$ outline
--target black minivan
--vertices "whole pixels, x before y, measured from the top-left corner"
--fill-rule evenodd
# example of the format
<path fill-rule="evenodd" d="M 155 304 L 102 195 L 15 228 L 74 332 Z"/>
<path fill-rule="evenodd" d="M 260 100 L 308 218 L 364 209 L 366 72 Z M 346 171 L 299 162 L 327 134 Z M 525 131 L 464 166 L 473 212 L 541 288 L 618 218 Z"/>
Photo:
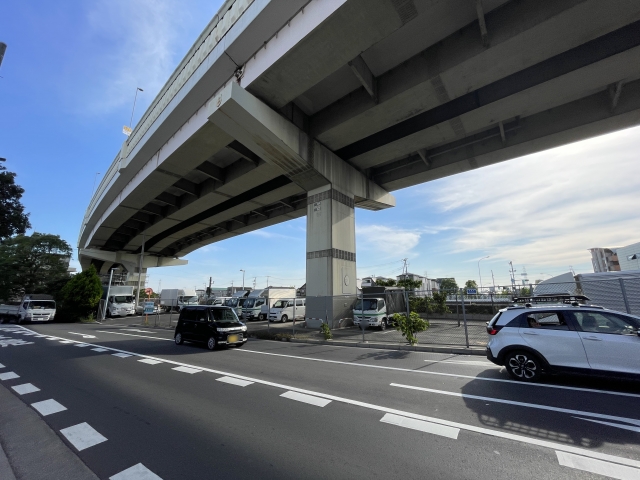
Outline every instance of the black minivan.
<path fill-rule="evenodd" d="M 234 345 L 241 348 L 247 340 L 247 328 L 244 323 L 240 322 L 234 310 L 230 307 L 202 305 L 204 306 L 186 306 L 182 308 L 174 335 L 175 344 L 180 345 L 185 341 L 200 342 L 205 343 L 210 350 L 214 350 L 220 345 Z"/>

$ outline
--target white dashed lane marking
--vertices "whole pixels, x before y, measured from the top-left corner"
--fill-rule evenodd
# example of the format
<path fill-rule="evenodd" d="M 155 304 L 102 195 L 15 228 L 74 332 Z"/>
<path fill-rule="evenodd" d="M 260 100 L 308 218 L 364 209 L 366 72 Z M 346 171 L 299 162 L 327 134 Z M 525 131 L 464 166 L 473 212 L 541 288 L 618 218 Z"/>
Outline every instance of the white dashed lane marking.
<path fill-rule="evenodd" d="M 382 422 L 432 434 L 438 435 L 453 439 L 457 439 L 460 430 L 457 428 L 450 427 L 434 423 L 409 418 L 387 413 L 383 417 L 380 421 Z"/>
<path fill-rule="evenodd" d="M 313 405 L 323 407 L 330 403 L 331 401 L 324 398 L 317 397 L 292 391 L 288 391 L 280 395 L 282 397 Z"/>
<path fill-rule="evenodd" d="M 226 383 L 243 387 L 253 384 L 254 382 L 247 381 L 231 377 L 228 377 L 224 376 L 226 377 L 221 377 L 216 379 L 217 381 Z"/>
<path fill-rule="evenodd" d="M 19 378 L 19 374 L 18 376 L 15 372 L 8 372 L 0 374 L 0 381 L 9 380 L 17 378 Z"/>
<path fill-rule="evenodd" d="M 161 364 L 159 363 L 164 363 L 164 362 L 157 360 L 150 359 L 146 358 L 142 359 L 137 361 L 152 365 Z"/>
<path fill-rule="evenodd" d="M 117 352 L 119 353 L 113 353 L 112 356 L 120 357 L 121 358 L 125 358 L 130 357 L 133 355 Z"/>
<path fill-rule="evenodd" d="M 80 343 L 73 346 L 77 347 L 88 347 L 91 345 L 87 344 Z"/>
<path fill-rule="evenodd" d="M 107 439 L 85 422 L 80 424 L 60 430 L 60 431 L 73 446 L 79 451 L 81 451 L 106 441 Z"/>
<path fill-rule="evenodd" d="M 12 389 L 18 393 L 18 394 L 22 395 L 39 391 L 41 390 L 30 383 L 27 383 L 25 384 L 18 385 L 16 386 L 12 386 Z"/>
<path fill-rule="evenodd" d="M 147 468 L 141 463 L 140 463 L 108 478 L 111 480 L 163 480 L 159 476 L 154 473 Z"/>
<path fill-rule="evenodd" d="M 555 451 L 560 465 L 605 476 L 616 479 L 625 480 L 637 480 L 640 476 L 640 469 L 587 457 L 560 451 Z"/>
<path fill-rule="evenodd" d="M 172 369 L 180 372 L 192 374 L 202 372 L 202 370 L 200 369 L 182 366 L 180 366 Z"/>
<path fill-rule="evenodd" d="M 98 352 L 105 352 L 109 351 L 109 349 L 103 348 L 94 348 L 90 350 L 92 350 Z"/>
<path fill-rule="evenodd" d="M 52 414 L 67 410 L 68 409 L 53 399 L 42 401 L 31 404 L 31 406 L 39 412 L 43 416 L 51 415 Z"/>

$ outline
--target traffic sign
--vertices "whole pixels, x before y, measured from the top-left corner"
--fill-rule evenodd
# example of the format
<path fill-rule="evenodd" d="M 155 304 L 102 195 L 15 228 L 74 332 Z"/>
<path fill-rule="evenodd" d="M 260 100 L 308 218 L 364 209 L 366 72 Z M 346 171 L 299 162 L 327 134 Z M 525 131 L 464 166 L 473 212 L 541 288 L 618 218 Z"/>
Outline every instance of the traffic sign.
<path fill-rule="evenodd" d="M 476 295 L 477 293 L 477 289 L 470 288 L 466 290 L 467 295 Z"/>
<path fill-rule="evenodd" d="M 144 313 L 145 315 L 154 313 L 154 302 L 144 302 Z"/>

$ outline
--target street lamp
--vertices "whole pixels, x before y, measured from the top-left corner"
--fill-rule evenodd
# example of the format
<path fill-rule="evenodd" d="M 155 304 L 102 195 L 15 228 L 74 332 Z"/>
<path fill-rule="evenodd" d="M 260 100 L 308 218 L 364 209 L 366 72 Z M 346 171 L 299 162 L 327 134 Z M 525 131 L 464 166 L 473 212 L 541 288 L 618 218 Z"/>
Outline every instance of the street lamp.
<path fill-rule="evenodd" d="M 132 125 L 132 121 L 135 109 L 136 102 L 137 98 L 137 95 L 138 91 L 143 92 L 143 89 L 137 87 L 134 99 L 134 101 L 131 118 L 130 121 L 130 128 Z"/>
<path fill-rule="evenodd" d="M 242 290 L 244 290 L 245 273 L 245 272 L 244 268 L 239 270 L 243 272 Z"/>
<path fill-rule="evenodd" d="M 100 172 L 96 172 L 94 176 L 94 178 L 92 190 L 92 198 L 95 191 L 95 186 L 96 180 L 98 175 L 100 175 Z"/>
<path fill-rule="evenodd" d="M 478 267 L 480 283 L 480 290 L 482 290 L 482 281 L 480 267 L 480 261 L 487 258 L 490 258 L 490 256 L 486 256 L 478 260 Z"/>

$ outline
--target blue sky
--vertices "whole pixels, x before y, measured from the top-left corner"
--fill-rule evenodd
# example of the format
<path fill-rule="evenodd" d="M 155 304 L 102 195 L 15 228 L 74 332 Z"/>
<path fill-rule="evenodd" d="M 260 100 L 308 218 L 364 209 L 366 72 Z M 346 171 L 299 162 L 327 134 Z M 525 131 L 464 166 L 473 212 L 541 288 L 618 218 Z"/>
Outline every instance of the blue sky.
<path fill-rule="evenodd" d="M 188 0 L 115 0 L 75 1 L 58 2 L 7 2 L 0 18 L 0 40 L 9 45 L 0 72 L 0 157 L 8 158 L 7 167 L 18 174 L 18 183 L 26 189 L 23 199 L 35 231 L 59 234 L 75 248 L 80 224 L 89 201 L 96 172 L 105 173 L 123 141 L 122 126 L 129 123 L 136 86 L 144 89 L 137 99 L 134 125 L 219 6 L 221 1 Z M 621 246 L 638 241 L 638 212 L 640 127 L 547 151 L 396 192 L 397 207 L 380 213 L 356 209 L 358 276 L 378 275 L 393 276 L 401 271 L 401 258 L 409 258 L 409 271 L 434 277 L 453 276 L 461 283 L 468 279 L 479 280 L 477 259 L 491 255 L 481 262 L 483 284 L 490 283 L 492 270 L 497 284 L 509 284 L 508 263 L 511 259 L 519 275 L 525 267 L 531 280 L 567 272 L 571 265 L 576 272 L 592 272 L 588 248 L 595 246 Z M 149 287 L 202 287 L 211 275 L 217 287 L 243 283 L 241 269 L 246 269 L 246 284 L 266 285 L 268 275 L 272 285 L 302 285 L 305 277 L 305 218 L 207 246 L 187 256 L 189 266 L 150 270 Z"/>

